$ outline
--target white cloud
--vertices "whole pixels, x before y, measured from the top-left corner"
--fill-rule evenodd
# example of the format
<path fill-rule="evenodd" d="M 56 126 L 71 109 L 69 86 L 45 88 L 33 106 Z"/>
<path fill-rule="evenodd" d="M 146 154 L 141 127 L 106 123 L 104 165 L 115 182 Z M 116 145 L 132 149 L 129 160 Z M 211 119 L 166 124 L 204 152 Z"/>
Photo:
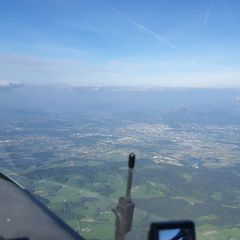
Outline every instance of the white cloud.
<path fill-rule="evenodd" d="M 0 55 L 0 79 L 11 79 L 11 84 L 4 82 L 2 84 L 2 88 L 7 88 L 19 86 L 19 82 L 26 84 L 50 84 L 73 83 L 85 86 L 94 86 L 98 85 L 107 86 L 141 86 L 182 87 L 212 87 L 216 88 L 223 87 L 240 87 L 240 72 L 235 69 L 220 68 L 214 68 L 203 71 L 199 68 L 190 67 L 186 59 L 173 59 L 165 56 L 163 60 L 155 59 L 144 59 L 128 58 L 110 59 L 103 61 L 85 61 L 81 59 L 46 59 L 32 56 L 22 55 Z"/>
<path fill-rule="evenodd" d="M 236 96 L 235 99 L 237 102 L 240 102 L 240 96 Z"/>
<path fill-rule="evenodd" d="M 10 89 L 19 87 L 23 86 L 23 84 L 19 82 L 15 82 L 6 80 L 0 80 L 0 90 L 6 89 Z"/>

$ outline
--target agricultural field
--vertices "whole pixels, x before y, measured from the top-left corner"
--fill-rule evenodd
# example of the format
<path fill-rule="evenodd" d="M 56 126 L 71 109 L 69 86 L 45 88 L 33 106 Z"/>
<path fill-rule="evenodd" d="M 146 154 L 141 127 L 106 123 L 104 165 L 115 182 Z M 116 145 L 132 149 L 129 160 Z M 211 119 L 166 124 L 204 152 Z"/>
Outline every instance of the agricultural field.
<path fill-rule="evenodd" d="M 91 123 L 54 118 L 49 122 L 49 117 L 33 118 L 27 120 L 21 116 L 17 119 L 9 119 L 1 130 L 0 148 L 1 169 L 13 177 L 27 188 L 78 232 L 87 239 L 112 239 L 114 234 L 114 226 L 115 218 L 111 209 L 116 205 L 119 197 L 125 194 L 127 171 L 127 157 L 129 152 L 134 151 L 137 155 L 137 159 L 132 192 L 132 197 L 136 205 L 134 218 L 133 231 L 128 234 L 128 239 L 138 239 L 144 235 L 146 239 L 150 222 L 174 219 L 191 219 L 195 221 L 198 239 L 202 240 L 225 239 L 236 239 L 240 234 L 240 224 L 239 220 L 240 212 L 240 166 L 237 159 L 240 155 L 239 140 L 240 127 L 233 125 L 224 126 L 212 125 L 185 124 L 177 126 L 168 125 L 164 122 L 150 122 L 119 121 L 115 120 L 114 125 L 105 119 Z"/>

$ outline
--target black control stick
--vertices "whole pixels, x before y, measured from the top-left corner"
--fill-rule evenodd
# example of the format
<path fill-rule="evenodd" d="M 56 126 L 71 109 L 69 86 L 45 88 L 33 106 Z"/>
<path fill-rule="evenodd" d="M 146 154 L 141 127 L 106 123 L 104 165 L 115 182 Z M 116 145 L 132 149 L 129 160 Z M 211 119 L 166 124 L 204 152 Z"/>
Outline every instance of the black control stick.
<path fill-rule="evenodd" d="M 131 230 L 133 217 L 134 210 L 134 206 L 135 206 L 131 199 L 131 190 L 133 174 L 133 170 L 135 163 L 135 158 L 136 158 L 134 153 L 130 153 L 129 155 L 128 162 L 128 179 L 127 183 L 126 196 L 122 197 L 119 198 L 119 201 L 117 205 L 113 210 L 116 216 L 116 225 L 115 236 L 115 240 L 124 240 L 125 234 L 129 232 Z"/>

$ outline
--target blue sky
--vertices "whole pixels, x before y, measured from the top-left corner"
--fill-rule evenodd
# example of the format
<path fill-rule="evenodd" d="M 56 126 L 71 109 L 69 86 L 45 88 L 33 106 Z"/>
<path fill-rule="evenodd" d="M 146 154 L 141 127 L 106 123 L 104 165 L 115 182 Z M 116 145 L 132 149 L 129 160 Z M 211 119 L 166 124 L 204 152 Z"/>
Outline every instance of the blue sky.
<path fill-rule="evenodd" d="M 118 1 L 107 0 L 9 0 L 0 2 L 0 80 L 16 81 L 28 84 L 69 83 L 88 85 L 133 85 L 175 87 L 240 87 L 240 1 L 236 0 L 125 0 Z"/>

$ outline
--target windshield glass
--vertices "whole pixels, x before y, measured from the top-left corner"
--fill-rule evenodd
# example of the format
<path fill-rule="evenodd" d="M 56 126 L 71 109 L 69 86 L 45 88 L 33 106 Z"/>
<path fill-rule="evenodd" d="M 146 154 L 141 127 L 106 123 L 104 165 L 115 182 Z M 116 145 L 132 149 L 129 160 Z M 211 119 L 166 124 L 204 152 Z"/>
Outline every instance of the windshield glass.
<path fill-rule="evenodd" d="M 23 185 L 81 235 L 87 239 L 109 240 L 114 238 L 115 217 L 112 209 L 126 192 L 128 154 L 133 151 L 136 155 L 136 165 L 133 178 L 132 198 L 135 206 L 132 231 L 127 235 L 127 239 L 146 239 L 150 223 L 154 221 L 192 219 L 196 225 L 197 240 L 236 239 L 240 236 L 240 167 L 239 163 L 240 153 L 240 44 L 240 17 L 238 1 L 214 0 L 191 1 L 187 0 L 133 1 L 93 0 L 43 0 L 39 1 L 23 0 L 9 0 L 0 2 L 0 171 L 10 176 Z"/>

